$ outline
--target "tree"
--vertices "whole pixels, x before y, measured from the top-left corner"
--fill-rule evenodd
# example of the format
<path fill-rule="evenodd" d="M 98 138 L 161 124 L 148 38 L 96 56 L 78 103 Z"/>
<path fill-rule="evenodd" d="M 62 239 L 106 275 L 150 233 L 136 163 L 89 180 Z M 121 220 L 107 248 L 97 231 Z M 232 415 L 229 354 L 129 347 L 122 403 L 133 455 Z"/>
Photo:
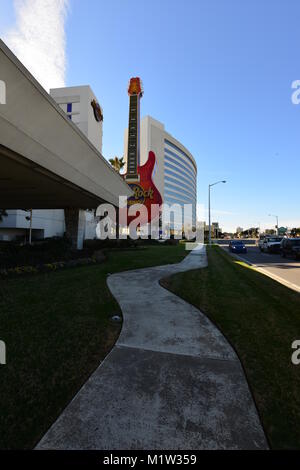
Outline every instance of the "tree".
<path fill-rule="evenodd" d="M 300 235 L 300 228 L 293 228 L 291 231 L 291 235 L 294 237 L 299 237 Z"/>
<path fill-rule="evenodd" d="M 252 227 L 248 229 L 243 231 L 239 234 L 240 238 L 244 237 L 247 238 L 257 238 L 259 234 L 259 229 L 256 227 Z"/>
<path fill-rule="evenodd" d="M 109 159 L 109 161 L 113 168 L 114 168 L 119 174 L 124 166 L 125 166 L 124 157 L 119 158 L 116 156 L 113 158 Z"/>

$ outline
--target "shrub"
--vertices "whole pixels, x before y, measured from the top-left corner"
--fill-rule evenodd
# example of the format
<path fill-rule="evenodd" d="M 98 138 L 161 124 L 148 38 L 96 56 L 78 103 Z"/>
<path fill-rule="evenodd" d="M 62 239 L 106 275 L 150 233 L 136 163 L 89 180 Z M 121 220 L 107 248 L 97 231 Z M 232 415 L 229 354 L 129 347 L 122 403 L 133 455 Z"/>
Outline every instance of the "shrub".
<path fill-rule="evenodd" d="M 23 265 L 35 266 L 43 264 L 50 264 L 55 262 L 88 257 L 89 253 L 85 250 L 74 250 L 68 240 L 64 237 L 60 238 L 56 237 L 54 238 L 42 240 L 35 242 L 31 245 L 22 245 L 15 242 L 10 242 L 6 244 L 0 244 L 0 268 L 11 268 Z"/>
<path fill-rule="evenodd" d="M 137 245 L 137 240 L 127 239 L 108 239 L 108 238 L 104 240 L 99 239 L 87 240 L 84 241 L 84 249 L 86 249 L 90 252 L 93 252 L 98 250 L 107 249 L 114 249 L 114 248 L 118 249 L 122 248 L 124 249 L 134 247 L 138 246 Z"/>
<path fill-rule="evenodd" d="M 66 261 L 62 261 L 50 263 L 41 264 L 36 266 L 19 266 L 13 267 L 6 269 L 0 269 L 0 277 L 17 276 L 27 274 L 34 274 L 40 272 L 50 272 L 69 267 L 84 266 L 91 264 L 99 263 L 104 261 L 105 257 L 102 252 L 102 258 L 98 252 L 98 257 L 92 258 L 80 258 Z"/>
<path fill-rule="evenodd" d="M 173 238 L 169 238 L 171 239 L 167 239 L 164 244 L 167 245 L 178 245 L 180 240 Z"/>

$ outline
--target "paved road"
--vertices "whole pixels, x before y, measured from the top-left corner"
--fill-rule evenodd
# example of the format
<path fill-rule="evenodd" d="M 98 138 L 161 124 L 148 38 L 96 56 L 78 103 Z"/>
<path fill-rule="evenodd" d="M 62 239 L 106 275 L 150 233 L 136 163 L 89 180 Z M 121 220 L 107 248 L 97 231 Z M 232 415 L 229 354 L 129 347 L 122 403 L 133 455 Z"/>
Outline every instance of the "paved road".
<path fill-rule="evenodd" d="M 75 397 L 38 445 L 38 449 L 222 449 L 266 449 L 267 443 L 241 365 L 234 351 L 220 332 L 200 311 L 160 286 L 158 280 L 176 272 L 205 267 L 207 263 L 204 247 L 201 253 L 193 252 L 178 264 L 120 273 L 109 276 L 107 284 L 122 308 L 124 319 L 122 331 L 116 346 Z"/>
<path fill-rule="evenodd" d="M 300 260 L 296 261 L 291 259 L 282 258 L 279 254 L 275 254 L 261 253 L 257 246 L 247 245 L 248 254 L 240 254 L 239 256 L 243 258 L 252 264 L 261 269 L 281 279 L 285 282 L 291 283 L 292 284 L 300 289 Z M 228 250 L 228 245 L 222 245 L 222 247 Z"/>

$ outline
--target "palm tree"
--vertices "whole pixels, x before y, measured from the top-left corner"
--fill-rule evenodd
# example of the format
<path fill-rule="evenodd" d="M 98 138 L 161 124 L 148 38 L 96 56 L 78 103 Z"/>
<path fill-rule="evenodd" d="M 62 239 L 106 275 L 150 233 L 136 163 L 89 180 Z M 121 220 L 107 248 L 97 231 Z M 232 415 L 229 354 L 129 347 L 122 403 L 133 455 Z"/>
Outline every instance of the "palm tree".
<path fill-rule="evenodd" d="M 109 161 L 113 168 L 119 173 L 120 173 L 122 168 L 125 166 L 124 157 L 119 158 L 116 156 L 113 158 L 109 159 Z"/>

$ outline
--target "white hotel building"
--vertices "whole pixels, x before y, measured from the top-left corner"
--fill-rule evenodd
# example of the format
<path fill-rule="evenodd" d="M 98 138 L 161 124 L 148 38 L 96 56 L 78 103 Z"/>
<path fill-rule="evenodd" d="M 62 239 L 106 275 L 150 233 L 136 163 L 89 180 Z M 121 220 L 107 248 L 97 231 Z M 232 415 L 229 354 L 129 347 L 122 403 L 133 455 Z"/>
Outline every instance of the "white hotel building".
<path fill-rule="evenodd" d="M 94 111 L 91 102 L 97 99 L 89 85 L 84 86 L 57 88 L 50 90 L 50 95 L 68 116 L 70 120 L 76 124 L 98 151 L 102 154 L 103 122 L 95 119 Z M 33 239 L 40 239 L 57 236 L 63 236 L 65 229 L 65 218 L 63 209 L 34 209 L 32 212 L 32 235 Z M 29 212 L 22 209 L 31 209 L 26 207 L 15 210 L 7 210 L 7 216 L 4 216 L 0 222 L 0 240 L 9 240 L 18 239 L 22 241 L 28 237 L 30 222 Z M 95 238 L 96 224 L 93 213 L 84 211 L 83 212 L 84 219 L 83 224 L 83 238 Z M 82 165 L 84 165 L 84 156 Z"/>
<path fill-rule="evenodd" d="M 191 226 L 196 227 L 197 180 L 197 165 L 192 155 L 181 143 L 165 130 L 164 124 L 163 124 L 149 116 L 147 116 L 141 119 L 140 132 L 140 165 L 143 165 L 147 160 L 149 151 L 152 150 L 156 156 L 157 165 L 154 170 L 153 181 L 157 188 L 160 192 L 164 203 L 169 205 L 178 204 L 182 207 L 185 204 L 192 204 L 192 215 Z M 127 140 L 128 130 L 125 130 L 124 148 L 125 162 L 127 159 Z"/>

